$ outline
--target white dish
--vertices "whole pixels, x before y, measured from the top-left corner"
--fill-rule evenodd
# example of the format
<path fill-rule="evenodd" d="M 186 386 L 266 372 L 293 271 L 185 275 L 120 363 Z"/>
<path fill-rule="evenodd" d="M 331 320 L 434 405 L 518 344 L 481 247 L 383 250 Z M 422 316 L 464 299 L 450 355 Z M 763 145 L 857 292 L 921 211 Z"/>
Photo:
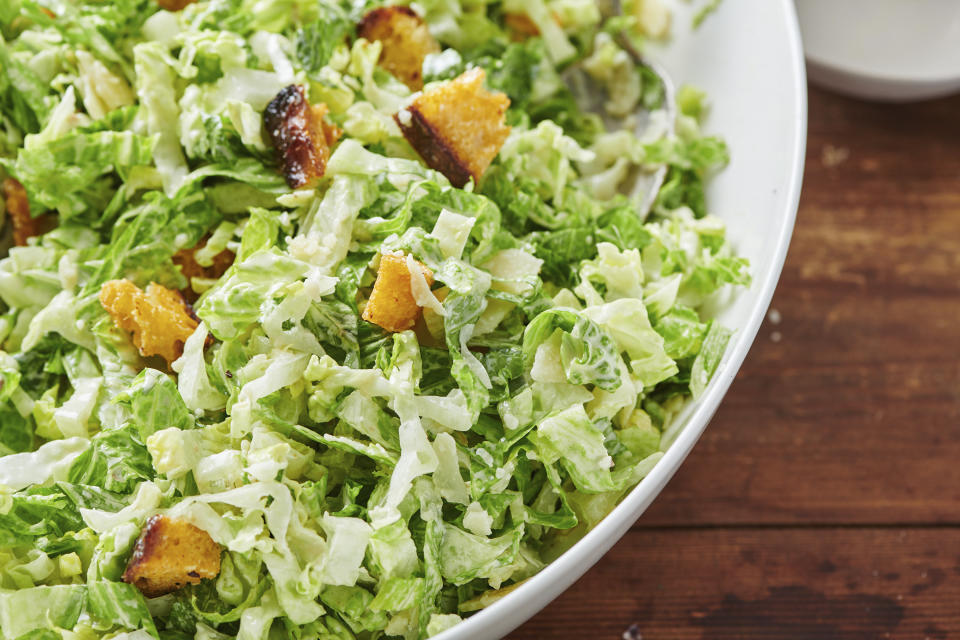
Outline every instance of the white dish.
<path fill-rule="evenodd" d="M 960 91 L 960 4 L 953 0 L 842 0 L 797 0 L 797 10 L 803 37 L 809 75 L 813 82 L 842 93 L 875 100 L 902 101 L 932 98 Z"/>
<path fill-rule="evenodd" d="M 726 221 L 730 238 L 737 250 L 751 260 L 754 282 L 717 315 L 720 321 L 737 331 L 715 376 L 701 400 L 688 406 L 681 419 L 684 425 L 662 460 L 607 518 L 562 556 L 504 598 L 434 639 L 439 640 L 484 640 L 502 637 L 539 611 L 589 569 L 626 532 L 667 483 L 701 435 L 743 362 L 766 312 L 781 271 L 793 229 L 802 180 L 806 137 L 806 82 L 799 30 L 792 0 L 725 0 L 697 31 L 690 31 L 693 10 L 687 2 L 675 2 L 674 39 L 668 47 L 651 53 L 679 84 L 689 83 L 707 90 L 713 104 L 706 129 L 724 136 L 730 146 L 732 162 L 710 185 L 707 207 Z"/>

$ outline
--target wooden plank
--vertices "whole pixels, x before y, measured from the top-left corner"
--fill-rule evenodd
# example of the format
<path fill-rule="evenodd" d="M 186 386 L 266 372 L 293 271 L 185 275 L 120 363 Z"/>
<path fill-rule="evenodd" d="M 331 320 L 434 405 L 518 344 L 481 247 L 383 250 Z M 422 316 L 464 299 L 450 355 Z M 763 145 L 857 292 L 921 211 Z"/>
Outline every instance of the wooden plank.
<path fill-rule="evenodd" d="M 769 529 L 733 530 L 632 530 L 589 574 L 510 637 L 514 640 L 595 638 L 665 640 L 808 639 L 812 640 L 904 638 L 940 640 L 960 635 L 960 528 L 881 529 Z"/>
<path fill-rule="evenodd" d="M 893 106 L 873 105 L 813 91 L 806 182 L 794 239 L 773 307 L 779 312 L 780 324 L 766 322 L 739 376 L 703 438 L 670 485 L 641 520 L 640 525 L 831 523 L 960 523 L 960 315 L 960 129 L 960 97 L 916 105 Z"/>

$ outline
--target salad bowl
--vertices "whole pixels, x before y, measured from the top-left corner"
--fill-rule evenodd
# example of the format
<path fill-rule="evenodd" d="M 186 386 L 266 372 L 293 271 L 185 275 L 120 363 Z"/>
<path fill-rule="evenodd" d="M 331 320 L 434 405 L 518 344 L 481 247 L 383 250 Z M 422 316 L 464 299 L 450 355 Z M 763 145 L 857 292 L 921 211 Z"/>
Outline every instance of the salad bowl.
<path fill-rule="evenodd" d="M 715 412 L 758 331 L 785 258 L 800 192 L 806 120 L 805 81 L 796 19 L 790 0 L 637 1 L 606 13 L 592 0 L 382 2 L 290 0 L 132 0 L 125 2 L 18 0 L 0 12 L 0 161 L 3 210 L 14 245 L 0 262 L 0 557 L 0 636 L 143 639 L 502 638 L 576 580 L 630 527 L 672 476 Z"/>

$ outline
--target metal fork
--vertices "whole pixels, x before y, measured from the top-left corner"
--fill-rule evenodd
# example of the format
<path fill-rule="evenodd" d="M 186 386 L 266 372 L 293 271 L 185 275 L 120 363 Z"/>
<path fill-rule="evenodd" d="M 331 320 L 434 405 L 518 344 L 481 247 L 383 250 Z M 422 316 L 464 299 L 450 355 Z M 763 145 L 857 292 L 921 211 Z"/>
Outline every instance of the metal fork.
<path fill-rule="evenodd" d="M 614 117 L 606 111 L 604 97 L 606 92 L 577 63 L 564 70 L 562 76 L 566 84 L 582 102 L 581 108 L 600 115 L 609 131 L 625 128 L 631 118 L 635 132 L 639 137 L 647 130 L 651 122 L 652 112 L 642 108 L 627 118 Z M 622 32 L 614 35 L 614 42 L 626 52 L 637 66 L 647 67 L 657 77 L 663 88 L 663 109 L 666 114 L 666 126 L 664 134 L 667 138 L 675 135 L 675 124 L 677 116 L 677 109 L 674 84 L 661 66 L 638 52 L 627 35 Z M 628 195 L 638 201 L 638 213 L 642 218 L 648 215 L 665 180 L 668 167 L 662 166 L 652 172 L 636 171 Z M 600 8 L 605 14 L 618 15 L 621 9 L 619 0 L 612 0 L 609 6 Z"/>

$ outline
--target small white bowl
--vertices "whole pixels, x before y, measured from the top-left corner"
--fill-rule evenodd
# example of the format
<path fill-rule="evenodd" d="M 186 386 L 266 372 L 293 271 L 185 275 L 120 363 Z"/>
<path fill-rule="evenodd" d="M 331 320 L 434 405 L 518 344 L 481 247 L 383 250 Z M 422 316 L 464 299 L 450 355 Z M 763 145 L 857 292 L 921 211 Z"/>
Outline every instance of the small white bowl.
<path fill-rule="evenodd" d="M 960 3 L 956 0 L 796 0 L 810 79 L 814 82 L 837 92 L 868 99 L 900 102 L 938 97 L 960 91 Z"/>
<path fill-rule="evenodd" d="M 755 337 L 767 309 L 782 268 L 793 229 L 802 180 L 806 139 L 806 81 L 800 35 L 792 0 L 724 0 L 696 31 L 691 31 L 691 18 L 699 3 L 670 1 L 675 10 L 672 43 L 665 49 L 651 52 L 651 57 L 664 66 L 678 86 L 689 83 L 707 90 L 712 105 L 706 128 L 728 140 L 732 163 L 709 184 L 708 208 L 726 222 L 729 236 L 737 251 L 750 259 L 754 282 L 750 288 L 738 291 L 734 301 L 717 316 L 721 323 L 736 330 L 721 365 L 703 396 L 687 407 L 681 419 L 685 425 L 655 468 L 602 522 L 562 556 L 499 601 L 432 640 L 489 640 L 504 636 L 549 603 L 589 569 L 626 532 L 667 483 L 699 438 L 734 378 Z"/>

